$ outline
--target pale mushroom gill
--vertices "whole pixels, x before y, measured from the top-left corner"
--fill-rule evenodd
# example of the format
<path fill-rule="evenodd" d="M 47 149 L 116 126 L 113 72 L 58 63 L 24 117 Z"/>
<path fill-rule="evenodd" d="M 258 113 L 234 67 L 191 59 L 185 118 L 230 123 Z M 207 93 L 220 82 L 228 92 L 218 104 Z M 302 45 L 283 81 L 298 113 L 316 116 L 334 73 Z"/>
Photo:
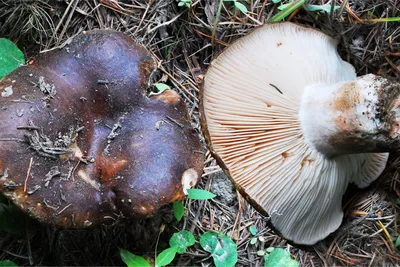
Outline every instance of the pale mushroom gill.
<path fill-rule="evenodd" d="M 316 31 L 291 24 L 276 24 L 266 26 L 239 40 L 230 47 L 212 63 L 205 80 L 203 102 L 205 116 L 213 150 L 227 167 L 232 178 L 242 191 L 266 211 L 277 229 L 287 238 L 301 244 L 313 244 L 338 228 L 342 220 L 341 199 L 350 181 L 365 186 L 375 179 L 383 169 L 387 154 L 359 154 L 355 157 L 345 155 L 332 158 L 328 158 L 314 149 L 305 138 L 299 118 L 302 96 L 306 87 L 312 84 L 330 84 L 355 79 L 355 73 L 353 67 L 340 59 L 336 51 L 336 44 L 332 39 Z"/>

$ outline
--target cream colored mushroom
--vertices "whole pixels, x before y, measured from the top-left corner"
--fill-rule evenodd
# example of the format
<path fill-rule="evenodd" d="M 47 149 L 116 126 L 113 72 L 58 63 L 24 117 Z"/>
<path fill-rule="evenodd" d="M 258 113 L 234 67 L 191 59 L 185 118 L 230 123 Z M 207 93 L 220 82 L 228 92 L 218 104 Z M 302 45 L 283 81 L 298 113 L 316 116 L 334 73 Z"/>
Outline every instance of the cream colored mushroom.
<path fill-rule="evenodd" d="M 202 128 L 211 151 L 238 189 L 261 213 L 269 215 L 274 226 L 284 237 L 296 243 L 310 245 L 326 237 L 340 226 L 343 217 L 342 206 L 342 197 L 349 183 L 353 182 L 360 187 L 366 187 L 379 176 L 385 167 L 388 156 L 388 152 L 399 147 L 399 84 L 394 84 L 383 78 L 371 74 L 357 77 L 354 68 L 340 58 L 336 50 L 337 42 L 330 37 L 316 30 L 289 23 L 278 23 L 263 26 L 235 42 L 213 61 L 205 77 L 201 100 L 201 110 Z"/>

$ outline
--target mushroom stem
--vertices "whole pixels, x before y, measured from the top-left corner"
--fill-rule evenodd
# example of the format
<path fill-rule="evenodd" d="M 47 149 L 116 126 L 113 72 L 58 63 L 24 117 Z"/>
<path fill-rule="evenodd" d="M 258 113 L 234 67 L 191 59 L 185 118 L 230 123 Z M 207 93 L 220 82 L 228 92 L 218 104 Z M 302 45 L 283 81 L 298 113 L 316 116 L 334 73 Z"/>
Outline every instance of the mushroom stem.
<path fill-rule="evenodd" d="M 330 85 L 323 84 L 310 86 L 305 89 L 305 93 L 300 110 L 300 119 L 305 139 L 308 144 L 327 156 L 331 157 L 342 154 L 372 152 L 388 152 L 398 150 L 400 146 L 400 83 L 393 83 L 386 79 L 372 74 L 359 77 L 354 81 L 342 82 Z"/>

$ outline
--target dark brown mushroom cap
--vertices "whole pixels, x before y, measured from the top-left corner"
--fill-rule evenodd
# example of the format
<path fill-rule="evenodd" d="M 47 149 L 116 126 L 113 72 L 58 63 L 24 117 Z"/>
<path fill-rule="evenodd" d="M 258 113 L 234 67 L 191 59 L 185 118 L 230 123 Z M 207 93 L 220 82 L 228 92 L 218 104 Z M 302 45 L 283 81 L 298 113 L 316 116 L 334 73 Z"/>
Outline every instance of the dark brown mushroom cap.
<path fill-rule="evenodd" d="M 75 38 L 72 43 L 61 49 L 48 52 L 41 55 L 27 66 L 21 67 L 0 80 L 0 125 L 0 190 L 23 210 L 45 222 L 67 227 L 82 227 L 104 223 L 112 223 L 120 215 L 127 217 L 143 217 L 151 215 L 162 205 L 182 199 L 186 188 L 194 185 L 202 170 L 202 149 L 196 133 L 190 124 L 185 105 L 177 93 L 168 90 L 159 95 L 148 98 L 145 93 L 150 75 L 156 66 L 151 54 L 143 47 L 134 43 L 128 36 L 112 31 L 97 30 L 85 33 Z"/>

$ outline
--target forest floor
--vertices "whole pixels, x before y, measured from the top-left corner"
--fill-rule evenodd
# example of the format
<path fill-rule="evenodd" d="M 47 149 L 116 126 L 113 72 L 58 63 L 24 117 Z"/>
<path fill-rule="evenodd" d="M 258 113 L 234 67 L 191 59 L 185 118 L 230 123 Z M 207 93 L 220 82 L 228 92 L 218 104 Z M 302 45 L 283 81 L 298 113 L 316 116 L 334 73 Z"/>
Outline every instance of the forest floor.
<path fill-rule="evenodd" d="M 165 207 L 153 218 L 127 225 L 107 226 L 89 230 L 63 230 L 35 223 L 26 225 L 25 231 L 16 235 L 0 232 L 0 259 L 10 259 L 21 265 L 85 265 L 96 266 L 100 265 L 117 266 L 123 265 L 119 255 L 119 247 L 151 259 L 155 254 L 168 246 L 168 241 L 172 234 L 182 229 L 190 230 L 196 237 L 209 230 L 219 230 L 231 237 L 238 246 L 238 266 L 263 266 L 263 257 L 257 256 L 257 251 L 270 247 L 280 247 L 288 250 L 301 266 L 392 266 L 400 263 L 400 250 L 393 245 L 400 233 L 399 221 L 400 207 L 400 155 L 392 154 L 387 168 L 378 180 L 364 190 L 350 188 L 343 199 L 345 216 L 342 226 L 327 238 L 313 246 L 301 247 L 289 243 L 274 232 L 268 225 L 268 220 L 251 208 L 237 192 L 204 146 L 206 153 L 204 172 L 198 187 L 216 193 L 217 197 L 211 200 L 186 202 L 186 215 L 180 223 L 174 219 L 171 206 Z M 192 0 L 190 7 L 178 6 L 179 0 L 129 0 L 0 0 L 0 37 L 6 37 L 15 42 L 29 59 L 34 57 L 40 52 L 68 43 L 71 38 L 84 31 L 94 29 L 113 29 L 123 32 L 147 47 L 158 61 L 159 68 L 153 82 L 166 83 L 184 97 L 194 126 L 201 137 L 198 109 L 199 86 L 212 59 L 227 46 L 253 29 L 263 24 L 276 14 L 278 5 L 269 0 L 240 1 L 248 8 L 246 14 L 234 8 L 232 1 L 224 1 L 219 13 L 219 0 Z M 312 26 L 340 40 L 338 50 L 343 59 L 354 65 L 358 75 L 373 73 L 396 79 L 400 79 L 400 22 L 390 22 L 390 18 L 400 16 L 400 0 L 336 0 L 337 12 L 310 11 L 300 7 L 284 20 Z M 208 266 L 213 263 L 208 254 L 197 244 L 184 253 L 178 256 L 172 265 L 178 266 Z M 248 229 L 253 224 L 264 241 L 254 245 L 250 243 L 252 236 Z M 308 4 L 321 5 L 331 2 L 326 0 L 311 0 Z"/>

